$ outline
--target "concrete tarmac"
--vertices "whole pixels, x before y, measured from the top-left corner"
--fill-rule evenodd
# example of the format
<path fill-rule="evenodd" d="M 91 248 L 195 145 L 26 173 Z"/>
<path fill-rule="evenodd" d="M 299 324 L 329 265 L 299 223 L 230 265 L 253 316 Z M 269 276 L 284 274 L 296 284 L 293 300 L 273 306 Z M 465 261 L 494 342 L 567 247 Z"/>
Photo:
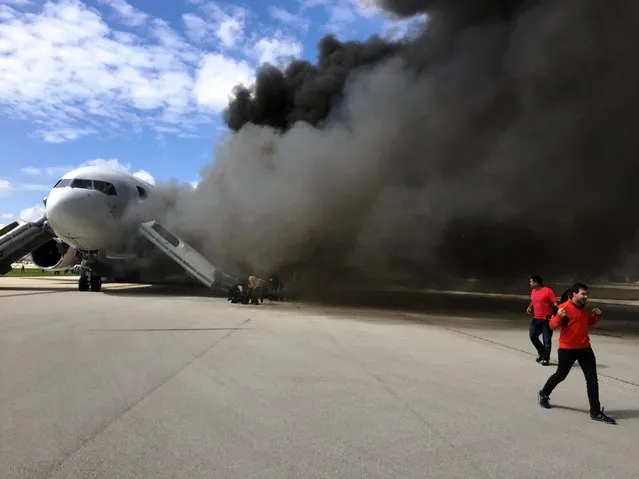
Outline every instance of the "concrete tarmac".
<path fill-rule="evenodd" d="M 607 412 L 619 420 L 614 427 L 590 420 L 584 379 L 577 365 L 552 396 L 553 410 L 539 408 L 535 395 L 555 368 L 536 365 L 527 336 L 528 316 L 508 314 L 400 311 L 265 302 L 262 306 L 238 305 L 188 292 L 106 284 L 103 293 L 78 293 L 74 278 L 0 279 L 0 477 L 5 478 L 272 478 L 294 477 L 535 478 L 636 478 L 639 470 L 639 339 L 618 329 L 590 336 L 599 364 L 601 400 Z M 552 357 L 556 359 L 556 334 Z"/>

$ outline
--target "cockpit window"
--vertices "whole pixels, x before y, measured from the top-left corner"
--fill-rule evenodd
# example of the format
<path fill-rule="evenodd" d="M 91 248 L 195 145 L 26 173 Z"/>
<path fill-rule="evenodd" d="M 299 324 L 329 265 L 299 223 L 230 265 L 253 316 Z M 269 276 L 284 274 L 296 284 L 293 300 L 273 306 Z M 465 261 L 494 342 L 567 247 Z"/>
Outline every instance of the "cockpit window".
<path fill-rule="evenodd" d="M 70 185 L 72 180 L 67 178 L 66 179 L 62 179 L 57 182 L 54 186 L 54 188 L 61 188 L 66 187 Z"/>
<path fill-rule="evenodd" d="M 146 198 L 147 194 L 147 193 L 145 189 L 139 186 L 137 186 L 137 190 L 140 198 Z"/>
<path fill-rule="evenodd" d="M 114 185 L 110 183 L 102 181 L 96 180 L 94 180 L 94 185 L 96 190 L 100 191 L 105 194 L 110 196 L 114 196 L 116 195 L 116 191 Z"/>
<path fill-rule="evenodd" d="M 92 180 L 82 179 L 74 179 L 71 184 L 72 189 L 73 188 L 92 189 L 93 189 L 93 184 Z"/>
<path fill-rule="evenodd" d="M 116 196 L 117 192 L 115 186 L 111 183 L 99 180 L 95 180 L 81 179 L 77 178 L 72 180 L 70 185 L 72 189 L 73 188 L 92 189 L 103 193 L 110 196 Z M 60 187 L 61 183 L 56 187 Z"/>

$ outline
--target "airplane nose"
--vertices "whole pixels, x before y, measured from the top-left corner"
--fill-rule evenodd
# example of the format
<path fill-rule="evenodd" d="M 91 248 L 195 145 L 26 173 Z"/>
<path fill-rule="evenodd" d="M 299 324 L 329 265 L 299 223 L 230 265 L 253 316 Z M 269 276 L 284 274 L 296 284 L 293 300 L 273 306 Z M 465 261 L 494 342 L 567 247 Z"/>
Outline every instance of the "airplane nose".
<path fill-rule="evenodd" d="M 61 232 L 65 230 L 72 230 L 78 224 L 78 219 L 82 217 L 85 207 L 81 197 L 70 192 L 52 197 L 48 198 L 45 211 L 47 219 L 54 229 L 59 229 Z"/>
<path fill-rule="evenodd" d="M 83 249 L 92 249 L 104 236 L 106 226 L 105 221 L 104 206 L 93 192 L 67 190 L 55 195 L 50 195 L 47 200 L 46 213 L 47 220 L 55 233 L 60 238 Z"/>

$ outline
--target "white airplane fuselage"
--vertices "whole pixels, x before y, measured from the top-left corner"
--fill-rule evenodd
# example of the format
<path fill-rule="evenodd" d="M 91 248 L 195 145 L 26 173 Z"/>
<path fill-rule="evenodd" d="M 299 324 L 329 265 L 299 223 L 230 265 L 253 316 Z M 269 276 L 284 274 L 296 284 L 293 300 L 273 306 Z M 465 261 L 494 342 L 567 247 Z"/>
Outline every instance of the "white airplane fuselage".
<path fill-rule="evenodd" d="M 45 215 L 38 220 L 18 226 L 17 222 L 4 230 L 0 240 L 0 275 L 6 274 L 15 260 L 30 254 L 34 264 L 39 268 L 58 271 L 72 269 L 79 274 L 78 286 L 81 291 L 101 291 L 102 276 L 115 281 L 136 282 L 158 282 L 172 278 L 205 285 L 210 288 L 226 288 L 240 280 L 235 277 L 219 271 L 201 254 L 158 222 L 164 215 L 157 189 L 148 183 L 123 171 L 96 166 L 87 166 L 70 171 L 57 182 L 45 200 Z"/>
<path fill-rule="evenodd" d="M 79 252 L 98 252 L 125 253 L 127 240 L 143 221 L 148 221 L 148 209 L 145 204 L 153 195 L 153 186 L 134 176 L 122 171 L 96 166 L 89 166 L 70 171 L 57 182 L 45 201 L 45 214 L 50 227 L 59 239 Z"/>

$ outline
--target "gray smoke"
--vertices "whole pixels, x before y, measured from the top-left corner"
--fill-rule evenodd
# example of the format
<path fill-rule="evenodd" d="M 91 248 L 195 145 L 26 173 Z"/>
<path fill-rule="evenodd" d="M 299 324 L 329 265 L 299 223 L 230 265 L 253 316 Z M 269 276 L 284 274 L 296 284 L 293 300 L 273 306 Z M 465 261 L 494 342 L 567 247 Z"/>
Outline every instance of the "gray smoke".
<path fill-rule="evenodd" d="M 341 42 L 329 35 L 320 42 L 318 62 L 295 61 L 283 70 L 264 64 L 252 89 L 238 87 L 224 117 L 233 132 L 216 146 L 215 159 L 197 190 L 180 194 L 166 221 L 200 246 L 209 258 L 228 270 L 263 274 L 294 265 L 318 275 L 368 275 L 382 280 L 388 273 L 416 277 L 444 275 L 473 275 L 483 277 L 508 277 L 532 274 L 577 274 L 588 277 L 612 271 L 635 241 L 639 224 L 631 215 L 639 197 L 635 183 L 638 171 L 639 136 L 633 127 L 638 110 L 639 58 L 639 2 L 632 0 L 493 1 L 485 0 L 381 1 L 380 6 L 401 17 L 425 12 L 429 19 L 423 32 L 414 39 L 394 43 L 376 37 L 364 42 Z"/>

